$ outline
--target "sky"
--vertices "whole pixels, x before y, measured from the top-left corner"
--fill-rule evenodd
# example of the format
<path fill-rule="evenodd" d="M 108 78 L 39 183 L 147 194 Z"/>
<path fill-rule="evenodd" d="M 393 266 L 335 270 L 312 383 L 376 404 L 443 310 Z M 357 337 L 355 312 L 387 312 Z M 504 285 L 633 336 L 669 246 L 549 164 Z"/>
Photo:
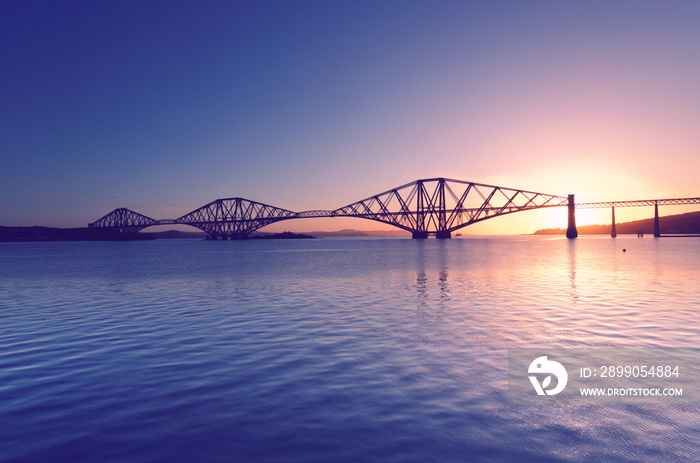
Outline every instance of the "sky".
<path fill-rule="evenodd" d="M 0 226 L 81 227 L 122 206 L 157 219 L 176 218 L 218 198 L 241 197 L 292 210 L 335 209 L 420 178 L 444 177 L 559 195 L 575 194 L 577 202 L 700 197 L 700 2 L 692 1 L 320 1 L 67 1 L 8 0 L 0 3 Z M 566 209 L 558 211 L 529 211 L 483 222 L 467 233 L 530 233 L 539 228 L 566 227 Z M 382 224 L 360 219 L 307 219 L 282 222 L 262 230 L 380 229 Z M 609 210 L 578 210 L 578 224 L 610 222 Z M 653 216 L 653 210 L 630 208 L 616 210 L 617 222 Z M 686 211 L 671 206 L 661 210 L 662 215 Z"/>

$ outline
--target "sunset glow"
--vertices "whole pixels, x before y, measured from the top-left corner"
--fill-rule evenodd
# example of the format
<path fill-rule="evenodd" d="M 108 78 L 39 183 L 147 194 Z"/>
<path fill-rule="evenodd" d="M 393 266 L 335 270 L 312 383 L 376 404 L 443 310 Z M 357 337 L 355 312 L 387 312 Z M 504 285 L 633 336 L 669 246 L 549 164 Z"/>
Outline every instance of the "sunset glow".
<path fill-rule="evenodd" d="M 578 202 L 699 196 L 700 133 L 697 129 L 700 31 L 696 24 L 700 6 L 692 1 L 663 4 L 631 2 L 535 5 L 518 2 L 403 2 L 209 3 L 207 7 L 149 2 L 134 15 L 130 7 L 109 7 L 101 3 L 36 2 L 5 2 L 0 8 L 2 126 L 1 225 L 83 226 L 115 208 L 123 206 L 155 218 L 175 218 L 217 198 L 238 196 L 296 211 L 337 208 L 416 179 L 439 176 L 558 195 L 575 194 Z M 526 212 L 476 225 L 465 233 L 524 233 L 566 225 L 563 211 Z M 283 222 L 269 227 L 270 231 L 351 228 L 381 230 L 382 224 L 364 221 Z M 608 223 L 610 211 L 579 211 L 578 224 Z M 649 210 L 619 210 L 618 221 L 650 217 Z"/>

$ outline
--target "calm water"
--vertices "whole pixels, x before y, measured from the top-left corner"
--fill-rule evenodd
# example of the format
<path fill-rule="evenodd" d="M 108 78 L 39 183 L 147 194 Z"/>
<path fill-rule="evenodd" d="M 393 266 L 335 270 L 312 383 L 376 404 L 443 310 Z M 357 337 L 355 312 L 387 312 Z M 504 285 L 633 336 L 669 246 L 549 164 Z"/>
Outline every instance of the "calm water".
<path fill-rule="evenodd" d="M 700 408 L 659 406 L 526 408 L 507 404 L 507 348 L 517 347 L 700 347 L 700 238 L 512 238 L 434 240 L 386 239 L 340 239 L 228 242 L 187 241 L 0 244 L 0 461 L 264 461 L 277 462 L 384 461 L 688 462 L 700 460 Z"/>

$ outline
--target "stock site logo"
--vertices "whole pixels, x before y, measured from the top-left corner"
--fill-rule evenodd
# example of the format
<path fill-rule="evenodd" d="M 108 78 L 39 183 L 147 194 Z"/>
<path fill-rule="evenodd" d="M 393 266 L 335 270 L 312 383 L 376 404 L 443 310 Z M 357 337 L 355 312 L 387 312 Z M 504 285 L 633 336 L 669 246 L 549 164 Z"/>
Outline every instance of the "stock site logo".
<path fill-rule="evenodd" d="M 528 369 L 528 373 L 533 374 L 546 374 L 540 385 L 537 376 L 528 376 L 538 395 L 555 395 L 561 392 L 565 387 L 568 381 L 568 375 L 566 370 L 559 362 L 548 360 L 546 355 L 533 360 Z M 547 389 L 550 385 L 552 381 L 552 375 L 557 378 L 556 386 L 552 389 Z"/>

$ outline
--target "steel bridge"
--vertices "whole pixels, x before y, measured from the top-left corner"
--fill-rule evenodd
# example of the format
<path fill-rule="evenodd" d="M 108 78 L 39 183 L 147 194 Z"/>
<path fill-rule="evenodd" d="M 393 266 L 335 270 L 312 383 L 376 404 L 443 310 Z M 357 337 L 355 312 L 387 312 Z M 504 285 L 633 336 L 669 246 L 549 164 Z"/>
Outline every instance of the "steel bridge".
<path fill-rule="evenodd" d="M 282 220 L 325 217 L 357 217 L 385 223 L 410 232 L 414 238 L 426 238 L 431 235 L 441 238 L 449 238 L 454 231 L 481 221 L 520 211 L 544 208 L 566 206 L 570 200 L 566 197 L 443 178 L 428 178 L 414 181 L 367 198 L 333 210 L 318 210 L 297 212 L 238 197 L 216 200 L 176 219 L 157 220 L 124 208 L 117 209 L 90 224 L 90 228 L 112 228 L 124 233 L 134 233 L 153 225 L 181 224 L 193 226 L 206 232 L 209 239 L 243 239 L 262 227 Z"/>
<path fill-rule="evenodd" d="M 327 217 L 354 217 L 377 221 L 411 232 L 413 238 L 421 239 L 433 236 L 440 238 L 450 238 L 455 231 L 481 221 L 521 211 L 555 207 L 568 207 L 568 220 L 567 237 L 576 239 L 575 208 L 613 207 L 613 236 L 615 236 L 614 206 L 656 205 L 656 231 L 658 231 L 658 204 L 700 204 L 700 198 L 654 200 L 575 204 L 574 195 L 560 196 L 445 178 L 429 178 L 414 181 L 333 210 L 316 210 L 297 212 L 238 197 L 216 200 L 176 219 L 157 220 L 124 208 L 119 208 L 90 224 L 90 228 L 111 228 L 126 234 L 138 232 L 145 228 L 156 225 L 182 224 L 195 227 L 206 232 L 208 239 L 245 239 L 253 232 L 265 226 L 282 220 Z"/>
<path fill-rule="evenodd" d="M 659 205 L 687 205 L 700 204 L 700 198 L 679 198 L 677 199 L 664 199 L 642 200 L 603 202 L 595 202 L 578 204 L 574 207 L 581 209 L 596 208 L 611 208 L 612 213 L 611 232 L 611 237 L 616 237 L 615 207 L 629 207 L 654 206 L 654 237 L 660 237 Z"/>

